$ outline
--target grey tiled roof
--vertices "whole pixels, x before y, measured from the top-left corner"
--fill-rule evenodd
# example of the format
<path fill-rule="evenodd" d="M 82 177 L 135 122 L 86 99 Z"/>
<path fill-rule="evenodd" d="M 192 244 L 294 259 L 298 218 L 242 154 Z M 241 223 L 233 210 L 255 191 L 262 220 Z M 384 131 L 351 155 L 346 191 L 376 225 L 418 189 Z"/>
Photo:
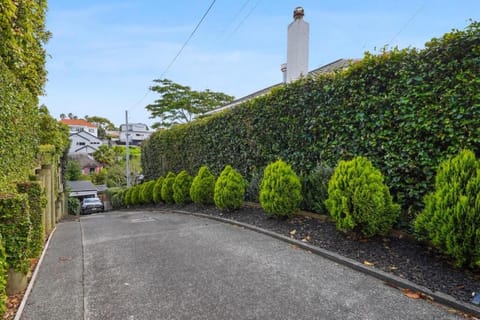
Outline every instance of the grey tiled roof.
<path fill-rule="evenodd" d="M 97 191 L 97 189 L 94 184 L 90 181 L 85 181 L 81 180 L 83 181 L 66 181 L 67 186 L 72 192 L 89 191 Z"/>

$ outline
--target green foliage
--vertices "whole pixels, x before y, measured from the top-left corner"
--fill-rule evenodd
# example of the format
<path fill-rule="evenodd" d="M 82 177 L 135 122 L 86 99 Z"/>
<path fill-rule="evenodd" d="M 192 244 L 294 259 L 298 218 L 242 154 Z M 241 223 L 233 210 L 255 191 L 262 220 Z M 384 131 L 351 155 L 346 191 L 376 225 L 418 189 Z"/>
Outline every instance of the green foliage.
<path fill-rule="evenodd" d="M 7 65 L 9 69 L 18 79 L 22 81 L 22 86 L 28 89 L 32 96 L 42 95 L 47 73 L 45 67 L 46 54 L 43 46 L 50 37 L 50 33 L 45 30 L 45 18 L 47 7 L 47 1 L 11 0 L 2 0 L 0 7 L 1 8 L 0 27 L 0 37 L 2 45 L 0 47 L 0 59 Z"/>
<path fill-rule="evenodd" d="M 0 317 L 4 317 L 3 316 L 6 310 L 6 303 L 7 297 L 6 292 L 7 278 L 7 274 L 8 268 L 6 260 L 7 260 L 6 254 L 4 246 L 4 242 L 2 237 L 0 233 Z"/>
<path fill-rule="evenodd" d="M 151 118 L 161 118 L 162 122 L 154 124 L 154 128 L 171 126 L 175 124 L 189 122 L 196 116 L 203 114 L 208 111 L 232 101 L 234 97 L 225 94 L 220 92 L 214 92 L 209 90 L 201 91 L 196 91 L 187 86 L 183 86 L 167 79 L 157 80 L 153 81 L 158 84 L 153 86 L 149 90 L 159 93 L 161 97 L 152 104 L 145 107 L 151 114 Z"/>
<path fill-rule="evenodd" d="M 80 213 L 80 209 L 81 205 L 79 198 L 69 197 L 67 201 L 68 213 L 73 215 L 77 215 Z"/>
<path fill-rule="evenodd" d="M 427 238 L 441 251 L 453 257 L 458 266 L 467 265 L 471 267 L 480 267 L 480 160 L 475 159 L 475 154 L 469 150 L 464 150 L 456 156 L 441 163 L 438 169 L 435 181 L 435 190 L 424 198 L 425 208 L 415 219 L 414 227 L 420 238 Z"/>
<path fill-rule="evenodd" d="M 142 185 L 136 185 L 132 187 L 131 200 L 131 205 L 138 205 L 142 204 L 141 193 L 141 191 Z"/>
<path fill-rule="evenodd" d="M 331 177 L 333 173 L 333 169 L 330 167 L 325 165 L 319 164 L 312 171 L 305 175 L 301 177 L 302 185 L 302 192 L 303 200 L 301 205 L 301 209 L 321 214 L 328 214 L 328 210 L 325 206 L 324 202 L 328 197 L 328 184 Z"/>
<path fill-rule="evenodd" d="M 153 191 L 153 202 L 156 204 L 162 202 L 162 197 L 161 192 L 164 180 L 164 177 L 161 176 L 156 180 L 155 185 Z"/>
<path fill-rule="evenodd" d="M 131 206 L 133 204 L 132 201 L 132 197 L 133 187 L 131 187 L 127 189 L 124 194 L 124 204 L 127 206 Z"/>
<path fill-rule="evenodd" d="M 110 201 L 111 204 L 114 209 L 119 209 L 124 207 L 125 206 L 124 199 L 126 190 L 127 189 L 118 187 L 113 187 L 115 188 L 108 188 L 105 192 L 106 195 Z"/>
<path fill-rule="evenodd" d="M 246 179 L 248 180 L 246 188 L 246 192 L 245 197 L 247 201 L 250 201 L 258 203 L 259 202 L 259 198 L 261 183 L 263 176 L 263 170 L 256 168 L 258 167 L 254 167 L 250 170 L 248 178 Z"/>
<path fill-rule="evenodd" d="M 367 54 L 362 61 L 356 62 L 346 71 L 306 78 L 274 89 L 268 94 L 205 118 L 154 133 L 142 147 L 142 164 L 144 174 L 149 177 L 164 175 L 168 171 L 188 170 L 195 173 L 201 164 L 207 165 L 216 176 L 227 162 L 235 167 L 244 177 L 250 177 L 254 168 L 262 169 L 269 163 L 279 158 L 289 163 L 296 172 L 310 172 L 319 160 L 331 167 L 335 167 L 339 160 L 348 160 L 359 155 L 369 158 L 384 174 L 392 193 L 406 212 L 410 208 L 417 210 L 423 207 L 422 197 L 433 188 L 435 169 L 442 160 L 468 147 L 480 155 L 480 132 L 477 127 L 480 116 L 480 83 L 477 78 L 480 71 L 478 40 L 480 24 L 476 22 L 463 31 L 453 31 L 442 38 L 431 41 L 424 50 L 408 49 L 385 52 L 377 56 Z"/>
<path fill-rule="evenodd" d="M 76 181 L 81 180 L 82 174 L 82 168 L 79 163 L 75 161 L 71 160 L 67 161 L 66 169 L 64 173 L 65 179 L 68 181 Z"/>
<path fill-rule="evenodd" d="M 29 208 L 27 194 L 5 194 L 0 197 L 0 234 L 3 236 L 7 260 L 6 259 L 8 267 L 14 269 L 15 271 L 27 274 L 30 266 L 29 256 L 31 225 L 29 214 Z"/>
<path fill-rule="evenodd" d="M 156 180 L 150 180 L 152 181 L 144 182 L 142 185 L 141 193 L 142 203 L 145 204 L 152 204 L 153 202 L 153 192 L 156 182 Z"/>
<path fill-rule="evenodd" d="M 114 163 L 116 160 L 117 155 L 116 154 L 113 148 L 105 144 L 99 146 L 97 150 L 93 153 L 93 158 L 94 156 L 95 160 L 101 163 L 106 165 L 110 165 Z"/>
<path fill-rule="evenodd" d="M 162 185 L 161 194 L 162 201 L 168 204 L 174 203 L 174 197 L 173 199 L 174 194 L 173 189 L 173 185 L 175 181 L 175 175 L 173 172 L 169 172 L 165 178 Z"/>
<path fill-rule="evenodd" d="M 214 200 L 215 176 L 212 174 L 207 166 L 202 166 L 199 170 L 196 176 L 193 180 L 190 190 L 190 197 L 194 203 L 205 204 L 213 204 Z"/>
<path fill-rule="evenodd" d="M 300 179 L 288 164 L 281 160 L 277 160 L 277 161 L 268 165 L 265 170 L 261 185 L 259 198 L 260 200 L 260 204 L 267 214 L 274 216 L 285 217 L 291 217 L 297 211 L 302 200 L 302 196 L 301 193 L 302 187 Z"/>
<path fill-rule="evenodd" d="M 242 205 L 244 200 L 246 184 L 241 174 L 234 169 L 228 164 L 221 173 L 215 184 L 214 193 L 214 200 L 215 204 L 219 209 L 224 210 L 234 210 L 239 209 Z"/>
<path fill-rule="evenodd" d="M 38 182 L 29 182 L 17 184 L 18 192 L 27 194 L 30 211 L 30 218 L 32 227 L 31 232 L 31 238 L 29 250 L 29 258 L 38 258 L 42 252 L 44 240 L 44 225 L 42 219 L 44 210 L 47 204 L 47 199 L 44 190 Z"/>
<path fill-rule="evenodd" d="M 67 151 L 70 145 L 69 134 L 69 127 L 66 125 L 58 121 L 49 114 L 48 108 L 44 105 L 39 106 L 39 128 L 38 132 L 39 136 L 39 141 L 40 145 L 53 145 L 54 147 L 53 153 L 58 156 L 62 156 L 65 151 Z"/>
<path fill-rule="evenodd" d="M 383 174 L 377 169 L 376 169 L 368 159 L 363 157 L 357 157 L 349 161 L 340 161 L 333 174 L 328 186 L 328 199 L 324 202 L 335 222 L 338 229 L 345 232 L 353 231 L 367 237 L 385 234 L 389 231 L 399 215 L 400 209 L 399 205 L 394 204 L 388 188 L 384 183 Z"/>
<path fill-rule="evenodd" d="M 176 176 L 172 187 L 173 191 L 173 197 L 176 204 L 185 204 L 191 202 L 190 193 L 190 189 L 192 184 L 193 178 L 189 175 L 187 171 L 183 170 Z"/>
<path fill-rule="evenodd" d="M 2 173 L 0 176 L 0 192 L 12 192 L 16 190 L 16 181 L 26 181 L 32 169 L 35 165 L 36 155 L 39 146 L 38 127 L 38 119 L 37 98 L 30 93 L 7 67 L 1 57 L 5 45 L 1 36 L 2 42 L 0 49 L 0 104 L 1 108 L 0 117 L 0 166 Z M 0 15 L 0 26 L 3 24 L 3 11 Z M 0 27 L 0 35 L 5 31 Z"/>

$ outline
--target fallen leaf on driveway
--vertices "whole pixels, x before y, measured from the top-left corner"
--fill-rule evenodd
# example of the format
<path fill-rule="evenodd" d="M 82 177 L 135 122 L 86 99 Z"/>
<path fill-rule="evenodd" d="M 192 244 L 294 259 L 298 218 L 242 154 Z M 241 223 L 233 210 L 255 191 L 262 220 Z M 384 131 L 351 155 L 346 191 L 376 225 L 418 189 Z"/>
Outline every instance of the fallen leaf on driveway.
<path fill-rule="evenodd" d="M 366 259 L 363 263 L 365 265 L 370 266 L 374 266 L 375 264 L 375 263 L 367 261 Z"/>
<path fill-rule="evenodd" d="M 296 230 L 295 229 L 291 231 L 290 230 L 290 235 L 292 235 L 292 236 L 296 234 Z"/>
<path fill-rule="evenodd" d="M 404 294 L 404 295 L 412 299 L 418 299 L 422 298 L 422 295 L 418 292 L 413 291 L 409 289 L 404 289 L 402 290 Z"/>

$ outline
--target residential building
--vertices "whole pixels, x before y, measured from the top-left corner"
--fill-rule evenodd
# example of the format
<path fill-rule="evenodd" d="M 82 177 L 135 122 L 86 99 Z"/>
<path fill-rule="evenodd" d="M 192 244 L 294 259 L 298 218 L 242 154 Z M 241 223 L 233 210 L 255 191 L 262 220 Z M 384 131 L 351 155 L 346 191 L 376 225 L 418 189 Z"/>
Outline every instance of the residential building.
<path fill-rule="evenodd" d="M 70 134 L 69 138 L 71 143 L 70 148 L 68 153 L 69 155 L 74 154 L 84 154 L 92 156 L 94 152 L 98 149 L 100 145 L 105 144 L 102 140 L 91 134 L 85 131 L 78 131 L 78 132 Z"/>
<path fill-rule="evenodd" d="M 102 164 L 94 159 L 92 155 L 89 155 L 85 153 L 78 153 L 76 154 L 69 154 L 68 156 L 68 160 L 77 162 L 80 166 L 82 169 L 82 174 L 87 175 L 89 175 L 93 173 L 99 173 L 103 168 L 103 164 Z"/>
<path fill-rule="evenodd" d="M 95 124 L 93 124 L 83 119 L 61 119 L 60 122 L 65 124 L 69 126 L 70 130 L 70 134 L 73 134 L 79 132 L 87 132 L 92 135 L 96 137 L 98 137 L 98 130 Z"/>
<path fill-rule="evenodd" d="M 127 132 L 127 125 L 123 123 L 120 127 L 120 131 L 119 142 L 122 144 L 126 144 L 127 138 L 127 134 L 128 132 L 129 144 L 136 145 L 140 145 L 144 140 L 148 139 L 153 132 L 149 130 L 148 126 L 142 123 L 129 123 Z"/>

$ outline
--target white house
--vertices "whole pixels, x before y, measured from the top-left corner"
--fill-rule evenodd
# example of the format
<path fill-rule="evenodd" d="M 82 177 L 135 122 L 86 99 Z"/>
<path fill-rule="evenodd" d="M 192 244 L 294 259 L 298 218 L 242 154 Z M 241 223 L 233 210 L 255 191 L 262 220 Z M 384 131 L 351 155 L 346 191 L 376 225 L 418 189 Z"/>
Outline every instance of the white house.
<path fill-rule="evenodd" d="M 149 130 L 148 126 L 142 123 L 128 123 L 128 132 L 127 129 L 127 125 L 123 123 L 120 127 L 119 143 L 125 144 L 127 140 L 127 132 L 129 138 L 129 143 L 133 145 L 140 145 L 144 140 L 148 139 L 153 132 Z"/>
<path fill-rule="evenodd" d="M 70 134 L 74 134 L 75 133 L 84 131 L 96 137 L 98 137 L 98 130 L 95 124 L 93 124 L 83 119 L 61 119 L 60 122 L 69 126 L 70 130 Z"/>
<path fill-rule="evenodd" d="M 91 155 L 98 149 L 100 145 L 105 144 L 102 140 L 91 134 L 85 131 L 80 131 L 69 135 L 70 143 L 70 148 L 68 153 L 69 155 L 74 154 L 86 154 Z"/>

